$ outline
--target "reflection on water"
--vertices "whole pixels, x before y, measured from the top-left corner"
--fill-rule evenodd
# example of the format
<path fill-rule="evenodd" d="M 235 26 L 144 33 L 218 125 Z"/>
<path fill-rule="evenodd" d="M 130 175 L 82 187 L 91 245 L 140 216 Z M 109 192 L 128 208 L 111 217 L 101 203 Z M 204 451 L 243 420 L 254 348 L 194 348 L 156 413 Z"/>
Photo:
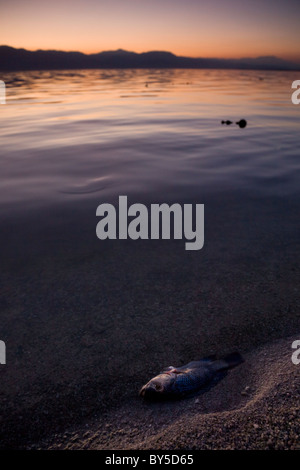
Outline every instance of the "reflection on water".
<path fill-rule="evenodd" d="M 216 70 L 93 70 L 89 71 L 73 71 L 8 73 L 1 77 L 7 85 L 7 105 L 0 107 L 0 124 L 1 146 L 0 199 L 2 206 L 22 201 L 32 205 L 50 202 L 62 203 L 66 200 L 90 197 L 91 193 L 101 192 L 101 197 L 107 198 L 120 194 L 144 194 L 151 198 L 158 192 L 164 194 L 165 198 L 195 197 L 199 192 L 241 188 L 269 195 L 276 194 L 282 195 L 298 192 L 299 163 L 298 152 L 300 142 L 299 127 L 299 108 L 291 103 L 291 84 L 297 74 L 290 72 L 224 71 Z M 248 119 L 247 129 L 239 129 L 237 125 L 221 126 L 221 119 L 236 121 L 242 118 Z"/>

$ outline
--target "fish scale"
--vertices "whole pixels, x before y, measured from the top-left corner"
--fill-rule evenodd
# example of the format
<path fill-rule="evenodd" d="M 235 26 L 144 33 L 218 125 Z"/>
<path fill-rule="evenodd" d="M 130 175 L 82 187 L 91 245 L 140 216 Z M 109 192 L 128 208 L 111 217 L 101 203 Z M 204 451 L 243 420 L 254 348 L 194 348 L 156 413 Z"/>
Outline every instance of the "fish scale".
<path fill-rule="evenodd" d="M 174 387 L 176 392 L 181 393 L 191 392 L 203 386 L 212 378 L 213 372 L 208 368 L 202 368 L 201 374 L 193 374 L 192 372 L 182 373 L 178 374 L 175 381 Z"/>

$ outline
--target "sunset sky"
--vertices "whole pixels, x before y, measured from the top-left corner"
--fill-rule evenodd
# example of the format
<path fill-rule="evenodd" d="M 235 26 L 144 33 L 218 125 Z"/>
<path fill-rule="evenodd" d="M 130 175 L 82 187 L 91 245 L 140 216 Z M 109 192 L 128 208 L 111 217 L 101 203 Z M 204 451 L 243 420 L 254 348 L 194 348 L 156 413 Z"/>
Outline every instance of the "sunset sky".
<path fill-rule="evenodd" d="M 0 0 L 0 44 L 33 50 L 42 49 L 76 50 L 89 53 L 122 48 L 130 51 L 141 52 L 152 50 L 165 50 L 180 55 L 195 57 L 218 57 L 222 58 L 253 57 L 265 55 L 274 55 L 287 59 L 300 61 L 300 0 L 211 0 L 207 1 L 193 0 L 55 0 L 47 3 L 40 0 Z"/>

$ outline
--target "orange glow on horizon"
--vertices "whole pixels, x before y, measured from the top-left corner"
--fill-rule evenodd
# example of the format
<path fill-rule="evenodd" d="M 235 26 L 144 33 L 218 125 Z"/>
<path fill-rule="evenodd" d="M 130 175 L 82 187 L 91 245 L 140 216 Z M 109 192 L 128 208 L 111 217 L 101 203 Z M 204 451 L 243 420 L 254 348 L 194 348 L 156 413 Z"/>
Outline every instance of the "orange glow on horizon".
<path fill-rule="evenodd" d="M 30 0 L 23 2 L 19 0 L 12 0 L 1 6 L 2 23 L 0 34 L 0 44 L 31 50 L 54 50 L 77 51 L 88 54 L 120 49 L 139 53 L 157 50 L 171 52 L 178 56 L 213 58 L 236 58 L 266 56 L 274 55 L 281 58 L 300 62 L 299 39 L 296 0 L 287 0 L 285 10 L 277 0 L 253 0 L 250 5 L 237 0 L 229 0 L 225 2 L 214 0 L 204 5 L 196 0 L 187 0 L 184 6 L 179 0 L 154 0 L 150 3 L 143 0 L 111 0 L 107 2 L 99 0 L 60 0 L 53 0 L 51 4 Z"/>

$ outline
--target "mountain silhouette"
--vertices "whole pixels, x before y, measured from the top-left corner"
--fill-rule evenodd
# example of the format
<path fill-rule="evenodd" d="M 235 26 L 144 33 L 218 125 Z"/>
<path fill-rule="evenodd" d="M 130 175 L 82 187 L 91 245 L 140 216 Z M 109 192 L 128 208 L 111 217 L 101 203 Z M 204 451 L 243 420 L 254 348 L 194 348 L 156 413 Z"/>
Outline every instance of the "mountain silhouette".
<path fill-rule="evenodd" d="M 106 51 L 93 54 L 86 54 L 79 52 L 71 52 L 51 50 L 44 50 L 30 51 L 23 49 L 18 49 L 7 46 L 0 46 L 0 70 L 4 71 L 21 70 L 50 70 L 122 68 L 187 68 L 195 69 L 199 68 L 228 69 L 280 70 L 300 70 L 300 64 L 287 61 L 274 56 L 270 56 L 254 58 L 228 59 L 208 58 L 193 58 L 177 56 L 169 52 L 161 51 L 154 51 L 142 53 L 129 52 L 121 49 L 114 51 Z"/>

